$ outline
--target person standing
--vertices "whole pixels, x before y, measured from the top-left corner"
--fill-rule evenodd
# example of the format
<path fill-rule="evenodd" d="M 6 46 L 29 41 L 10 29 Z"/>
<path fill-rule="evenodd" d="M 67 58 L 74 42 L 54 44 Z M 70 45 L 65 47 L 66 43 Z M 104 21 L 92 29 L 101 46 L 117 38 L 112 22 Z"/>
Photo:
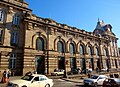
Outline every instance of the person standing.
<path fill-rule="evenodd" d="M 5 69 L 3 73 L 2 82 L 5 83 L 7 82 L 10 76 L 10 72 Z"/>

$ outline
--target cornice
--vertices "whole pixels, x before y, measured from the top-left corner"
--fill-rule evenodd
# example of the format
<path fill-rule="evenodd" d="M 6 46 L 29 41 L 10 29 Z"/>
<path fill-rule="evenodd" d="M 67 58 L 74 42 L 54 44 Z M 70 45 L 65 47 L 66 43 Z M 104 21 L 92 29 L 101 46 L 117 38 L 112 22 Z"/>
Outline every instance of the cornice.
<path fill-rule="evenodd" d="M 8 0 L 1 0 L 0 3 L 0 4 L 7 5 L 11 7 L 12 7 L 25 11 L 32 11 L 32 10 L 26 7 L 23 7 L 23 4 L 25 3 L 22 3 L 18 5 L 14 3 L 12 3 Z"/>

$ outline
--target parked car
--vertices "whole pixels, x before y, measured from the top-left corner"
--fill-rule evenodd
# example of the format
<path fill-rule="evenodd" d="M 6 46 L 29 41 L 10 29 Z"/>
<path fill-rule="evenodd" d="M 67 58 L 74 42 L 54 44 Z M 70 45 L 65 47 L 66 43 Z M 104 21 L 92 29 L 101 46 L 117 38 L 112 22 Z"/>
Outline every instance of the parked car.
<path fill-rule="evenodd" d="M 89 86 L 93 86 L 97 87 L 99 85 L 103 85 L 103 81 L 107 78 L 109 78 L 105 75 L 92 75 L 91 78 L 87 78 L 83 80 L 85 81 L 82 82 L 84 82 L 84 86 L 88 87 Z"/>
<path fill-rule="evenodd" d="M 56 75 L 56 76 L 60 75 L 64 75 L 64 71 L 66 70 L 60 69 L 56 70 L 50 74 L 52 75 Z"/>
<path fill-rule="evenodd" d="M 34 74 L 30 75 L 26 75 L 19 79 L 9 81 L 6 87 L 52 87 L 53 85 L 53 81 L 54 80 L 50 79 L 44 75 L 37 74 Z"/>
<path fill-rule="evenodd" d="M 88 68 L 83 70 L 82 69 L 81 73 L 86 73 L 94 71 L 91 69 L 93 68 Z"/>
<path fill-rule="evenodd" d="M 120 78 L 106 78 L 103 83 L 103 87 L 120 87 Z"/>
<path fill-rule="evenodd" d="M 71 71 L 68 71 L 67 74 L 69 75 L 78 74 L 79 73 L 77 69 L 71 69 Z"/>
<path fill-rule="evenodd" d="M 102 68 L 101 71 L 106 72 L 107 72 L 108 68 Z"/>

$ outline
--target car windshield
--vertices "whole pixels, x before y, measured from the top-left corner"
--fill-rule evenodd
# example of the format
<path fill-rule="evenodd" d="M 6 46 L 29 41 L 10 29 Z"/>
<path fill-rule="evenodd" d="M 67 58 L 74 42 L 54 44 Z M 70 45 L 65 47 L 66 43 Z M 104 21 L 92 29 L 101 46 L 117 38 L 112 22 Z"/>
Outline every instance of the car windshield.
<path fill-rule="evenodd" d="M 117 79 L 113 79 L 114 81 L 120 83 L 120 79 L 119 79 L 115 78 Z M 111 78 L 111 80 L 112 80 L 112 79 Z"/>
<path fill-rule="evenodd" d="M 97 79 L 99 77 L 97 76 L 92 76 L 91 79 Z"/>
<path fill-rule="evenodd" d="M 29 81 L 31 81 L 34 76 L 29 75 L 25 75 L 25 76 L 21 78 L 21 79 Z"/>

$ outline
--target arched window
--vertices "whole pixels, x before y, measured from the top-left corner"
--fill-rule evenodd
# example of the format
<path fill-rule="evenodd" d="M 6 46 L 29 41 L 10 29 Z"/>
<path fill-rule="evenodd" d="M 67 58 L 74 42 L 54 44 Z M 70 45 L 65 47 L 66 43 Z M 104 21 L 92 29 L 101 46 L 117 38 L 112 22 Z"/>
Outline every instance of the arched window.
<path fill-rule="evenodd" d="M 64 51 L 64 46 L 62 42 L 60 41 L 58 41 L 57 46 L 58 52 L 59 52 L 63 53 Z"/>
<path fill-rule="evenodd" d="M 43 38 L 37 38 L 36 45 L 36 50 L 41 51 L 45 50 L 44 49 L 44 42 Z"/>
<path fill-rule="evenodd" d="M 80 54 L 84 55 L 82 54 L 84 54 L 84 49 L 82 45 L 80 45 Z"/>
<path fill-rule="evenodd" d="M 75 48 L 73 43 L 70 43 L 70 53 L 75 54 Z"/>
<path fill-rule="evenodd" d="M 92 55 L 92 51 L 90 46 L 88 46 L 88 54 L 91 55 Z"/>
<path fill-rule="evenodd" d="M 100 56 L 99 55 L 98 48 L 96 46 L 96 57 Z"/>

